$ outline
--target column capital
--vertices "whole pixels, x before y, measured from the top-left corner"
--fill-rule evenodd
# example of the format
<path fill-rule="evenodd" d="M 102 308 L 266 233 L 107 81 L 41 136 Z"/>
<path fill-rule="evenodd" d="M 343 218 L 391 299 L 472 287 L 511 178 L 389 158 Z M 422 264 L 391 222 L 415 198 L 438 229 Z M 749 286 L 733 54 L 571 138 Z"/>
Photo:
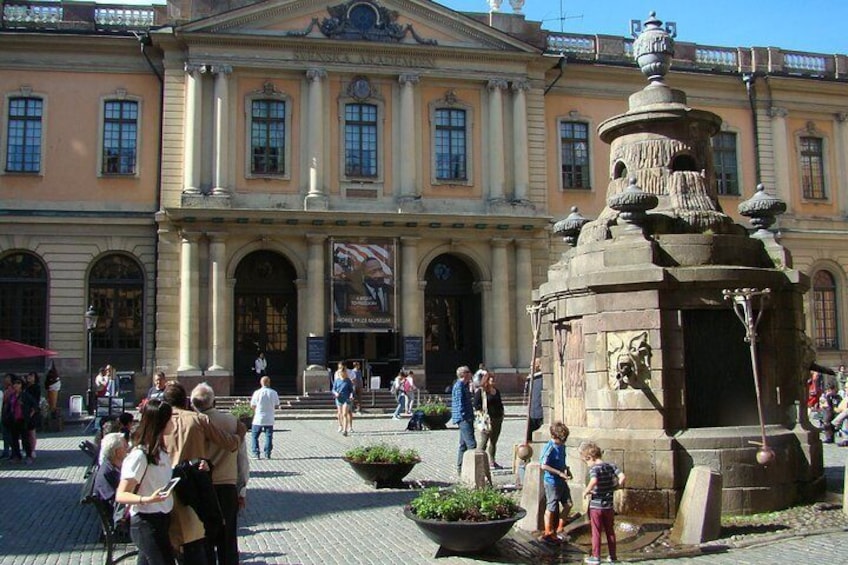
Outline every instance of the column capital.
<path fill-rule="evenodd" d="M 422 237 L 414 236 L 401 236 L 400 239 L 403 247 L 417 247 Z"/>
<path fill-rule="evenodd" d="M 837 122 L 841 123 L 845 123 L 848 119 L 848 111 L 844 111 L 842 112 L 838 112 L 834 114 L 834 116 Z"/>
<path fill-rule="evenodd" d="M 535 246 L 536 240 L 530 239 L 514 239 L 517 249 L 531 249 Z"/>
<path fill-rule="evenodd" d="M 306 72 L 306 76 L 308 81 L 315 82 L 319 82 L 328 76 L 326 70 L 319 68 L 309 68 Z"/>
<path fill-rule="evenodd" d="M 197 243 L 199 240 L 202 234 L 201 232 L 183 230 L 179 230 L 179 236 L 183 243 Z"/>
<path fill-rule="evenodd" d="M 490 92 L 498 92 L 507 89 L 509 83 L 504 79 L 489 79 L 486 86 Z"/>
<path fill-rule="evenodd" d="M 400 74 L 398 80 L 401 85 L 408 86 L 413 86 L 419 83 L 420 79 L 420 75 L 411 73 L 403 73 L 405 74 Z"/>
<path fill-rule="evenodd" d="M 184 66 L 184 71 L 187 73 L 206 73 L 208 70 L 208 66 L 204 64 L 186 62 Z"/>
<path fill-rule="evenodd" d="M 522 79 L 520 80 L 515 80 L 511 82 L 511 90 L 517 93 L 528 91 L 530 88 L 530 84 L 529 80 Z"/>
<path fill-rule="evenodd" d="M 329 237 L 325 234 L 306 233 L 305 236 L 307 240 L 310 244 L 322 244 Z"/>
<path fill-rule="evenodd" d="M 225 243 L 229 232 L 223 231 L 214 231 L 212 232 L 206 232 L 206 235 L 210 241 L 210 243 Z"/>
<path fill-rule="evenodd" d="M 774 106 L 768 109 L 768 113 L 769 117 L 776 118 L 786 118 L 788 115 L 788 109 Z"/>
<path fill-rule="evenodd" d="M 219 64 L 214 64 L 207 67 L 212 73 L 219 75 L 228 75 L 232 73 L 233 69 L 231 65 Z"/>
<path fill-rule="evenodd" d="M 493 248 L 505 248 L 512 240 L 508 238 L 491 238 L 491 244 Z"/>

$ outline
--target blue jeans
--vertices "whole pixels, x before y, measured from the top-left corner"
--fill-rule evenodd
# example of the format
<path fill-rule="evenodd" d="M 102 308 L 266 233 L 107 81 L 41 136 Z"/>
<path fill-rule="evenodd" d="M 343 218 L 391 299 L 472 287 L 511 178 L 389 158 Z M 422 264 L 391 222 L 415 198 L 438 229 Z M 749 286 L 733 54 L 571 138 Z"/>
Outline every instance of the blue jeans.
<path fill-rule="evenodd" d="M 397 399 L 397 406 L 393 414 L 393 417 L 399 417 L 403 410 L 405 405 L 405 396 L 402 394 L 398 394 Z"/>
<path fill-rule="evenodd" d="M 273 425 L 252 425 L 252 453 L 257 456 L 259 455 L 259 435 L 264 431 L 266 435 L 265 440 L 265 456 L 270 458 L 273 447 Z"/>
<path fill-rule="evenodd" d="M 474 433 L 473 420 L 464 420 L 459 422 L 460 439 L 457 460 L 457 470 L 461 469 L 463 460 L 464 453 L 469 449 L 476 449 L 477 446 Z"/>

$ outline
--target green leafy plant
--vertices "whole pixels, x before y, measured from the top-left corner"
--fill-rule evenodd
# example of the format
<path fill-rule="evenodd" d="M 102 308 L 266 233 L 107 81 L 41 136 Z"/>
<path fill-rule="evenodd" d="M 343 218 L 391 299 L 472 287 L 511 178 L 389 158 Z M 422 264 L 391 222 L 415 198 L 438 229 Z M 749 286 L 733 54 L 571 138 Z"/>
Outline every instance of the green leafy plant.
<path fill-rule="evenodd" d="M 350 449 L 345 453 L 343 457 L 356 463 L 389 463 L 393 464 L 410 463 L 416 463 L 420 461 L 420 457 L 417 451 L 413 449 L 404 449 L 386 444 L 377 444 L 373 445 L 361 446 Z"/>
<path fill-rule="evenodd" d="M 448 490 L 433 488 L 426 489 L 410 503 L 410 508 L 418 518 L 445 521 L 464 521 L 479 522 L 511 518 L 519 512 L 519 505 L 509 496 L 493 488 L 471 489 L 464 487 L 456 487 Z"/>
<path fill-rule="evenodd" d="M 429 397 L 427 401 L 419 405 L 416 409 L 416 411 L 420 411 L 425 415 L 435 415 L 450 414 L 450 407 L 443 402 L 440 397 Z"/>
<path fill-rule="evenodd" d="M 248 418 L 252 418 L 254 414 L 254 410 L 247 401 L 243 400 L 237 400 L 230 409 L 230 413 L 240 419 Z"/>

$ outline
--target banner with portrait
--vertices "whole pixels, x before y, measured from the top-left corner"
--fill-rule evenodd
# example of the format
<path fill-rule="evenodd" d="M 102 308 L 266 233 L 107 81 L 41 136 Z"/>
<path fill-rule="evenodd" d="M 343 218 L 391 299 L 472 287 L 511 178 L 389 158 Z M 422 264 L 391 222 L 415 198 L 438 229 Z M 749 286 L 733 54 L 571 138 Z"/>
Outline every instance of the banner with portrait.
<path fill-rule="evenodd" d="M 331 285 L 331 329 L 347 331 L 387 331 L 396 329 L 396 245 L 394 240 L 371 241 L 367 243 L 331 240 L 330 245 L 332 270 Z"/>

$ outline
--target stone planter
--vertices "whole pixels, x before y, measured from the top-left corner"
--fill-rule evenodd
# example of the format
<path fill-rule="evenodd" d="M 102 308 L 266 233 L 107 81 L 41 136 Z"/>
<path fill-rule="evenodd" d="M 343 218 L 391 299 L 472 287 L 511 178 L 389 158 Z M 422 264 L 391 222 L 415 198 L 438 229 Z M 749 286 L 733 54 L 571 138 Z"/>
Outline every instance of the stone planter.
<path fill-rule="evenodd" d="M 438 413 L 424 414 L 423 416 L 424 424 L 431 430 L 442 430 L 446 429 L 446 425 L 451 417 L 450 411 L 443 413 Z"/>
<path fill-rule="evenodd" d="M 252 427 L 252 423 L 253 417 L 251 416 L 246 416 L 238 418 L 241 423 L 245 426 L 249 433 L 251 431 Z"/>
<path fill-rule="evenodd" d="M 420 462 L 420 459 L 409 463 L 358 462 L 356 462 L 346 457 L 342 457 L 351 467 L 358 476 L 362 478 L 365 482 L 373 484 L 376 488 L 395 487 L 403 487 L 403 478 L 410 473 L 416 464 Z"/>
<path fill-rule="evenodd" d="M 512 518 L 482 522 L 474 522 L 458 521 L 454 522 L 419 519 L 408 506 L 404 511 L 404 515 L 415 523 L 428 538 L 446 550 L 457 553 L 478 553 L 493 545 L 508 533 L 515 523 L 526 515 L 526 510 L 520 509 Z"/>

